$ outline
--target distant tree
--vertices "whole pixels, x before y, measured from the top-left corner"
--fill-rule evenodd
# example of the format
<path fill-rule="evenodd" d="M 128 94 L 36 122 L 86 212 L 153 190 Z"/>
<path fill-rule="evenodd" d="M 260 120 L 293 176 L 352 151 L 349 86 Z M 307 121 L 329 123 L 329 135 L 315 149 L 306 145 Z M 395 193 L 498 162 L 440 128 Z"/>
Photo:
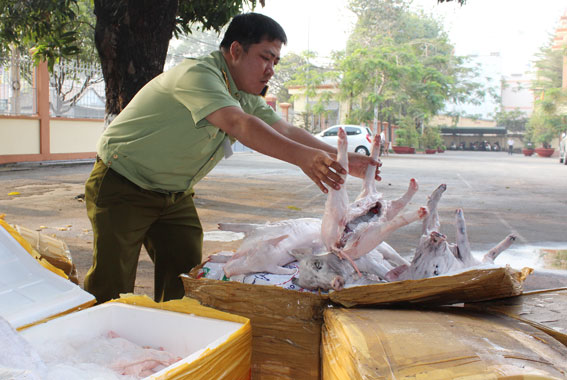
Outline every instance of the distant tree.
<path fill-rule="evenodd" d="M 537 56 L 536 67 L 536 79 L 533 83 L 533 90 L 536 99 L 533 112 L 528 122 L 527 128 L 529 136 L 537 143 L 541 143 L 545 147 L 549 147 L 551 142 L 554 138 L 559 136 L 561 132 L 565 131 L 567 123 L 567 115 L 559 110 L 567 108 L 567 91 L 562 88 L 562 68 L 563 52 L 560 50 L 551 50 L 552 41 L 550 41 L 541 48 Z"/>
<path fill-rule="evenodd" d="M 466 1 L 468 0 L 457 0 L 457 2 L 461 5 L 467 4 L 466 3 Z M 437 0 L 439 4 L 440 3 L 449 2 L 454 1 L 452 0 Z"/>
<path fill-rule="evenodd" d="M 278 102 L 288 102 L 291 98 L 287 87 L 289 82 L 293 80 L 296 73 L 296 68 L 303 65 L 306 61 L 302 55 L 290 52 L 282 57 L 275 70 L 275 72 L 270 82 L 270 92 L 276 96 Z"/>
<path fill-rule="evenodd" d="M 99 73 L 100 67 L 94 41 L 95 18 L 92 9 L 91 0 L 77 0 L 74 6 L 74 15 L 69 17 L 68 23 L 74 23 L 76 28 L 72 33 L 76 36 L 77 44 L 76 49 L 72 48 L 58 50 L 53 48 L 58 42 L 53 40 L 47 45 L 38 44 L 33 40 L 34 36 L 40 36 L 45 27 L 40 21 L 44 19 L 30 9 L 29 17 L 34 20 L 36 28 L 32 27 L 26 29 L 27 33 L 18 29 L 14 23 L 22 21 L 15 16 L 25 16 L 10 10 L 6 3 L 0 1 L 3 11 L 0 17 L 4 26 L 0 34 L 0 46 L 5 54 L 15 56 L 14 62 L 19 62 L 18 57 L 29 57 L 30 53 L 38 59 L 39 57 L 48 58 L 51 72 L 50 83 L 54 97 L 51 102 L 51 110 L 58 116 L 62 115 L 77 103 L 91 85 L 102 82 L 103 78 Z M 15 68 L 21 70 L 26 80 L 31 83 L 31 73 L 27 74 L 22 68 Z M 12 40 L 18 30 L 20 42 Z M 6 51 L 8 41 L 10 45 L 10 52 Z M 63 30 L 62 36 L 71 32 Z M 51 55 L 58 52 L 62 57 Z M 62 37 L 63 41 L 67 41 L 66 37 Z M 16 9 L 18 4 L 12 4 Z"/>
<path fill-rule="evenodd" d="M 222 33 L 214 30 L 195 30 L 189 35 L 182 35 L 176 40 L 171 41 L 168 53 L 170 60 L 165 64 L 172 66 L 180 62 L 187 57 L 197 57 L 209 54 L 211 52 L 219 49 L 219 46 L 222 39 Z"/>
<path fill-rule="evenodd" d="M 498 126 L 506 127 L 508 131 L 517 132 L 521 132 L 525 131 L 526 125 L 528 121 L 527 115 L 523 112 L 517 109 L 510 111 L 500 110 L 494 115 L 494 119 Z"/>
<path fill-rule="evenodd" d="M 395 145 L 398 146 L 417 147 L 420 139 L 420 135 L 416 128 L 415 122 L 411 117 L 407 116 L 402 116 L 398 122 L 400 127 L 396 130 L 395 139 Z"/>
<path fill-rule="evenodd" d="M 78 102 L 92 85 L 103 82 L 103 77 L 100 71 L 100 65 L 94 41 L 94 31 L 96 21 L 92 9 L 90 0 L 79 0 L 77 3 L 77 18 L 79 26 L 76 31 L 80 43 L 78 52 L 72 56 L 60 58 L 57 63 L 53 66 L 50 78 L 50 85 L 54 90 L 55 99 L 52 99 L 50 106 L 53 112 L 56 116 L 61 116 L 75 106 Z"/>
<path fill-rule="evenodd" d="M 330 91 L 321 89 L 321 85 L 330 83 L 329 78 L 333 76 L 331 70 L 319 67 L 311 63 L 318 55 L 312 51 L 303 51 L 300 55 L 292 56 L 284 61 L 283 67 L 289 78 L 285 83 L 286 86 L 299 86 L 303 89 L 301 95 L 306 97 L 306 103 L 305 112 L 299 116 L 303 119 L 302 123 L 304 128 L 312 132 L 316 132 L 318 125 L 313 125 L 312 116 L 317 116 L 319 120 L 321 116 L 328 112 L 325 105 L 331 99 L 332 95 Z M 292 71 L 286 69 L 292 67 Z"/>
<path fill-rule="evenodd" d="M 425 128 L 420 138 L 422 148 L 427 149 L 434 149 L 441 148 L 443 144 L 443 139 L 441 135 L 439 127 L 434 127 L 430 126 Z"/>
<path fill-rule="evenodd" d="M 356 26 L 348 41 L 345 54 L 337 60 L 337 67 L 341 73 L 341 94 L 349 102 L 349 119 L 354 122 L 366 122 L 372 120 L 386 120 L 392 123 L 407 117 L 413 119 L 416 126 L 423 126 L 426 121 L 442 109 L 446 101 L 466 101 L 476 98 L 479 94 L 480 85 L 473 80 L 474 70 L 465 66 L 465 58 L 453 56 L 453 48 L 439 22 L 430 16 L 409 10 L 410 0 L 350 0 L 349 7 L 358 17 Z"/>

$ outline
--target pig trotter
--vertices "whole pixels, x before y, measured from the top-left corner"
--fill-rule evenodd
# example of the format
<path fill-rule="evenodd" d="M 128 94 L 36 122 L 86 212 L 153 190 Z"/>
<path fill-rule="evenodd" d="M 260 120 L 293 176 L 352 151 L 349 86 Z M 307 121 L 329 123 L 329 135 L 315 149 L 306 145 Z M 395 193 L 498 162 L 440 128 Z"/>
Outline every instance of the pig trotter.
<path fill-rule="evenodd" d="M 513 243 L 516 240 L 517 236 L 513 234 L 509 234 L 508 236 L 494 247 L 486 254 L 484 255 L 483 259 L 483 263 L 493 263 L 497 256 L 502 252 L 510 247 Z"/>

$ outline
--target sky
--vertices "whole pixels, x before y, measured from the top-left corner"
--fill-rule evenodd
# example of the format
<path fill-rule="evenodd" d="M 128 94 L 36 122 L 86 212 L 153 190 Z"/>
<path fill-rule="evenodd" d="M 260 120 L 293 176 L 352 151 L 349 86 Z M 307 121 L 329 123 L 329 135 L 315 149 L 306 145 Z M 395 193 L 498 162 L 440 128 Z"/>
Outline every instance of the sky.
<path fill-rule="evenodd" d="M 554 32 L 560 18 L 567 10 L 567 0 L 468 0 L 464 6 L 460 6 L 456 1 L 438 4 L 436 0 L 414 0 L 413 5 L 415 9 L 420 8 L 442 20 L 458 55 L 489 55 L 498 51 L 502 58 L 502 75 L 520 74 L 529 70 L 534 54 L 549 40 L 549 36 Z M 348 0 L 267 0 L 264 8 L 258 7 L 255 11 L 272 17 L 282 25 L 288 37 L 288 44 L 282 50 L 282 56 L 290 51 L 299 52 L 309 49 L 317 52 L 320 57 L 329 56 L 331 51 L 344 49 L 349 34 L 353 29 L 356 18 L 346 7 Z"/>

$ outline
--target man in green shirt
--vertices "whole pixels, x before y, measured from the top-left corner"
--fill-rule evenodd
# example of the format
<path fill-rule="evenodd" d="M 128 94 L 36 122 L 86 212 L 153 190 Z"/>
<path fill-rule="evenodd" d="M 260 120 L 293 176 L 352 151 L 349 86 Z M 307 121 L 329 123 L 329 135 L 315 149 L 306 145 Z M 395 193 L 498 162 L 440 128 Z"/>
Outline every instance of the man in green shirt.
<path fill-rule="evenodd" d="M 343 181 L 338 174 L 346 171 L 335 160 L 336 149 L 319 141 L 306 131 L 288 124 L 267 105 L 262 96 L 280 58 L 280 51 L 287 38 L 281 26 L 269 17 L 254 13 L 238 15 L 231 22 L 218 51 L 197 59 L 189 59 L 155 78 L 143 87 L 104 132 L 97 146 L 98 158 L 86 185 L 87 212 L 93 227 L 94 241 L 93 264 L 85 278 L 85 289 L 94 295 L 99 303 L 118 297 L 120 293 L 133 292 L 140 249 L 144 244 L 155 266 L 155 300 L 162 301 L 184 297 L 183 283 L 178 276 L 201 262 L 203 232 L 193 201 L 193 186 L 201 179 L 223 158 L 231 154 L 231 143 L 237 140 L 259 152 L 296 165 L 326 194 L 327 186 L 338 189 Z M 380 169 L 377 162 L 363 155 L 350 154 L 349 173 L 362 178 L 368 165 L 376 165 L 376 179 Z"/>

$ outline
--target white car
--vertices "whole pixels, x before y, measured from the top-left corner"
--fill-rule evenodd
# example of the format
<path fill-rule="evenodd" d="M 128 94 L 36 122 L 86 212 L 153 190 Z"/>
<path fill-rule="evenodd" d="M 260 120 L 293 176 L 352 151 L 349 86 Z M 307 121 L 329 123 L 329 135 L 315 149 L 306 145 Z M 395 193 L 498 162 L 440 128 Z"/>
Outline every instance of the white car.
<path fill-rule="evenodd" d="M 348 151 L 364 154 L 368 156 L 370 154 L 372 139 L 372 134 L 369 128 L 367 127 L 355 125 L 335 125 L 315 135 L 319 139 L 332 146 L 336 147 L 338 137 L 337 137 L 339 128 L 342 127 L 345 131 L 347 135 L 348 145 Z"/>
<path fill-rule="evenodd" d="M 564 133 L 560 142 L 559 147 L 559 162 L 565 164 L 563 165 L 567 165 L 567 134 L 565 133 Z"/>

